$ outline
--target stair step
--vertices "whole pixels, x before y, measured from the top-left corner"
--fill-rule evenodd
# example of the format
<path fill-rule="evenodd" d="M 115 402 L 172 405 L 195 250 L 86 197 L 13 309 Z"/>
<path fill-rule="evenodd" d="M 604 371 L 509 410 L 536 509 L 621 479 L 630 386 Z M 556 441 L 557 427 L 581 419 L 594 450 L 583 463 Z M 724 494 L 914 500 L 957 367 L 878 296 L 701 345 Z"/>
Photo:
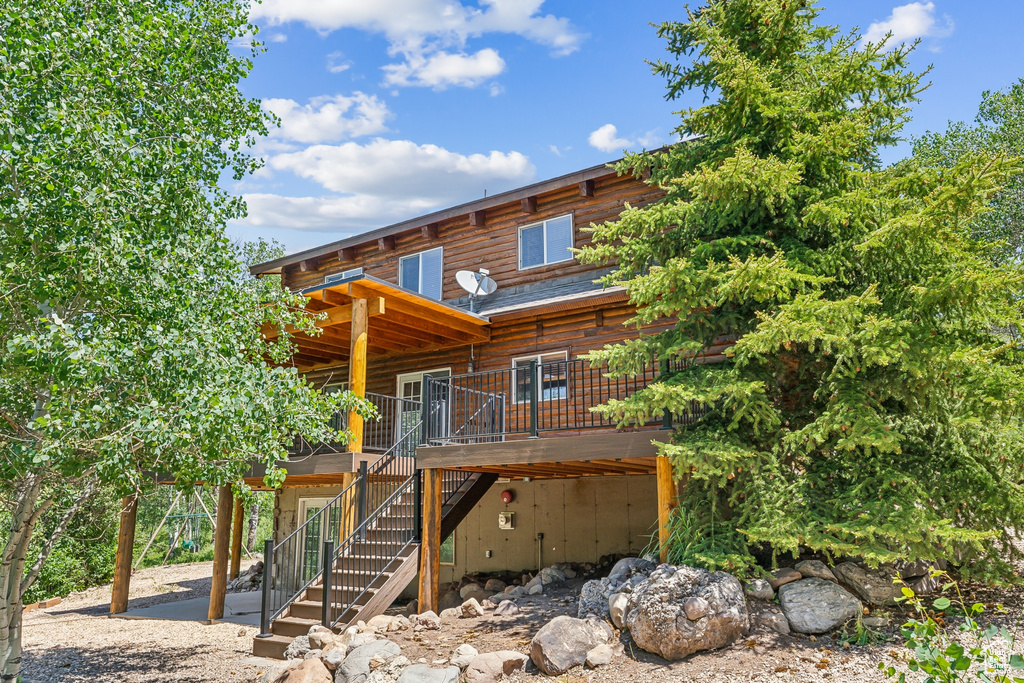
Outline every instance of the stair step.
<path fill-rule="evenodd" d="M 253 642 L 253 655 L 259 657 L 263 657 L 275 659 L 284 659 L 284 652 L 293 640 L 292 636 L 275 635 L 267 637 L 254 637 Z"/>
<path fill-rule="evenodd" d="M 320 616 L 318 613 L 315 618 L 304 618 L 292 616 L 292 615 L 281 617 L 273 621 L 271 625 L 271 632 L 275 635 L 290 637 L 305 635 L 309 632 L 310 627 L 320 623 Z"/>

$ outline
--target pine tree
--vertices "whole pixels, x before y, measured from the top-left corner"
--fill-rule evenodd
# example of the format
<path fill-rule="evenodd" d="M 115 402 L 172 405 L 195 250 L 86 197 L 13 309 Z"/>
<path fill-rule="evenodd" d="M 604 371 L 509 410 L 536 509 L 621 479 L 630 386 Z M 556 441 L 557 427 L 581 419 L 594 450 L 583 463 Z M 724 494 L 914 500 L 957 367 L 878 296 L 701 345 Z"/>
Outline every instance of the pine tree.
<path fill-rule="evenodd" d="M 992 245 L 974 239 L 968 226 L 1006 179 L 1022 170 L 1017 159 L 968 153 L 947 168 L 926 167 L 912 160 L 885 167 L 878 149 L 896 143 L 925 77 L 907 66 L 912 46 L 872 45 L 819 21 L 820 8 L 810 1 L 712 0 L 680 21 L 658 27 L 672 59 L 652 65 L 666 80 L 670 100 L 693 88 L 704 93 L 704 106 L 683 111 L 677 134 L 686 141 L 660 151 L 629 154 L 617 168 L 665 189 L 664 199 L 643 207 L 627 207 L 617 221 L 590 227 L 595 243 L 580 255 L 587 261 L 618 264 L 605 283 L 624 285 L 638 310 L 634 323 L 673 323 L 669 329 L 592 353 L 615 374 L 634 373 L 652 360 L 699 359 L 624 401 L 612 401 L 602 409 L 626 424 L 671 412 L 679 419 L 697 404 L 708 409 L 662 448 L 684 483 L 671 557 L 748 572 L 758 550 L 862 557 L 871 565 L 902 559 L 956 557 L 974 574 L 1007 575 L 1012 528 L 1023 528 L 1021 402 L 1024 380 L 1017 341 L 1024 274 L 1016 265 L 993 265 Z M 731 343 L 721 363 L 698 360 L 723 340 Z"/>

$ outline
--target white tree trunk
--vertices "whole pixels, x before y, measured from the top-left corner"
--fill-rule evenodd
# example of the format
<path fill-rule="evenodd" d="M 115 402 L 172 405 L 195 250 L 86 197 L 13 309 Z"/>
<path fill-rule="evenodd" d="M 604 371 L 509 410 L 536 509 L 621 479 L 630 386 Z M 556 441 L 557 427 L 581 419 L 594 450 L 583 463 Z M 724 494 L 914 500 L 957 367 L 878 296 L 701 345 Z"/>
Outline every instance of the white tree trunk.
<path fill-rule="evenodd" d="M 26 588 L 23 584 L 27 555 L 33 529 L 44 508 L 36 506 L 41 487 L 41 478 L 31 477 L 17 488 L 10 528 L 10 534 L 0 560 L 0 682 L 12 683 L 18 679 L 22 657 L 22 597 Z"/>
<path fill-rule="evenodd" d="M 248 522 L 248 541 L 247 546 L 251 552 L 258 552 L 261 550 L 255 547 L 257 536 L 259 518 L 260 504 L 260 496 L 258 494 L 253 497 L 253 501 L 250 507 L 250 516 Z"/>

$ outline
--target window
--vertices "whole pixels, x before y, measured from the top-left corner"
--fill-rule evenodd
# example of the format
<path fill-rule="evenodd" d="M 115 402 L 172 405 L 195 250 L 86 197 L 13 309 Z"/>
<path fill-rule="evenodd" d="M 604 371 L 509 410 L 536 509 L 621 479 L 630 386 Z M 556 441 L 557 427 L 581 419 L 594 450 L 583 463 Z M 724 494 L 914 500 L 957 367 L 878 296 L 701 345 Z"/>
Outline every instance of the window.
<path fill-rule="evenodd" d="M 442 565 L 455 565 L 455 536 L 453 532 L 443 543 L 440 548 L 440 556 L 439 563 Z"/>
<path fill-rule="evenodd" d="M 345 270 L 340 273 L 330 274 L 325 277 L 325 284 L 338 281 L 343 280 L 363 274 L 363 267 L 358 267 L 353 269 Z"/>
<path fill-rule="evenodd" d="M 413 255 L 401 258 L 399 264 L 399 286 L 419 293 L 425 296 L 438 300 L 442 299 L 442 274 L 443 248 L 439 247 Z"/>
<path fill-rule="evenodd" d="M 573 218 L 571 214 L 544 221 L 540 223 L 521 227 L 519 231 L 519 269 L 525 269 L 573 259 L 571 249 L 573 245 Z"/>
<path fill-rule="evenodd" d="M 561 352 L 516 358 L 512 360 L 512 366 L 515 370 L 516 396 L 516 403 L 530 402 L 530 387 L 532 379 L 529 372 L 529 365 L 532 360 L 537 362 L 537 373 L 540 380 L 540 391 L 537 397 L 541 400 L 554 400 L 567 398 L 568 376 L 567 352 Z"/>

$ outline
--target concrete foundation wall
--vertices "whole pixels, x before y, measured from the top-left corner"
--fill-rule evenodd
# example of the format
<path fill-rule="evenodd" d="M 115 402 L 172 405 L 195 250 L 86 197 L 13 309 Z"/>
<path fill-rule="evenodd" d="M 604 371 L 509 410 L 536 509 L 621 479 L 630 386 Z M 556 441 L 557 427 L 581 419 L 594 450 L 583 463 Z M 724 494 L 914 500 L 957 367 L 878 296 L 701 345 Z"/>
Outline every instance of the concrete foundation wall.
<path fill-rule="evenodd" d="M 497 573 L 539 569 L 557 562 L 596 562 L 601 556 L 609 554 L 636 554 L 644 549 L 657 528 L 657 494 L 655 476 L 620 476 L 579 478 L 575 479 L 501 482 L 495 483 L 455 531 L 455 564 L 441 566 L 441 582 L 454 581 L 471 572 Z M 342 491 L 340 486 L 282 488 L 276 496 L 274 512 L 274 540 L 279 541 L 296 529 L 300 498 L 332 498 Z M 507 510 L 515 513 L 515 529 L 498 529 L 498 512 Z M 508 506 L 501 503 L 500 493 L 506 489 L 513 491 L 515 498 Z M 537 536 L 543 533 L 543 546 Z"/>
<path fill-rule="evenodd" d="M 471 572 L 517 572 L 525 569 L 533 570 L 559 562 L 596 562 L 603 554 L 635 554 L 644 549 L 657 529 L 657 493 L 655 476 L 620 476 L 495 483 L 455 532 L 455 564 L 441 566 L 441 582 L 454 581 Z M 515 513 L 515 530 L 498 529 L 498 512 L 507 510 Z M 505 489 L 513 490 L 516 499 L 507 506 L 501 503 L 500 494 Z M 540 532 L 544 535 L 542 545 L 537 536 Z"/>

